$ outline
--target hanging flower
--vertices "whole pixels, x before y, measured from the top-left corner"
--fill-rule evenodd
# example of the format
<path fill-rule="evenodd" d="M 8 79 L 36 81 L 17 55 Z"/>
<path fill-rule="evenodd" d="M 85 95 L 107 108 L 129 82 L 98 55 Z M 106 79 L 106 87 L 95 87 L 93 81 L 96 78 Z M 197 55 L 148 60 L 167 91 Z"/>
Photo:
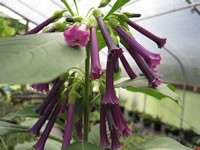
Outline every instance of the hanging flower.
<path fill-rule="evenodd" d="M 152 40 L 156 43 L 157 43 L 158 47 L 161 48 L 166 44 L 166 40 L 168 39 L 164 38 L 161 38 L 153 34 L 144 28 L 140 26 L 134 22 L 130 20 L 128 22 L 129 25 L 144 35 Z"/>
<path fill-rule="evenodd" d="M 50 118 L 48 123 L 44 131 L 39 140 L 33 147 L 37 150 L 44 150 L 44 146 L 49 135 L 51 131 L 56 120 L 56 116 L 58 115 L 60 107 L 60 103 L 59 105 L 58 103 L 53 113 Z"/>
<path fill-rule="evenodd" d="M 160 54 L 156 54 L 151 52 L 146 49 L 141 45 L 133 38 L 119 26 L 116 26 L 115 28 L 118 33 L 127 43 L 131 48 L 132 49 L 133 49 L 140 55 L 145 59 L 150 66 L 156 66 L 160 64 L 161 57 Z"/>
<path fill-rule="evenodd" d="M 82 116 L 77 123 L 77 135 L 79 140 L 82 140 L 83 136 L 82 138 L 82 126 L 83 128 L 82 123 Z"/>
<path fill-rule="evenodd" d="M 106 76 L 106 89 L 105 96 L 103 98 L 102 103 L 105 104 L 111 103 L 112 104 L 117 103 L 119 100 L 116 95 L 114 90 L 113 79 L 114 81 L 113 68 L 112 60 L 108 58 L 107 61 L 107 66 L 106 71 L 107 69 Z"/>
<path fill-rule="evenodd" d="M 124 56 L 123 54 L 120 58 L 121 61 L 127 73 L 131 79 L 133 79 L 137 77 L 137 76 L 133 71 L 127 61 L 125 57 Z"/>
<path fill-rule="evenodd" d="M 87 26 L 86 24 L 82 24 L 79 28 L 78 25 L 75 24 L 75 25 L 70 28 L 64 32 L 64 35 L 66 43 L 71 46 L 83 46 L 83 47 L 87 45 L 89 38 L 89 32 L 87 30 Z"/>
<path fill-rule="evenodd" d="M 99 52 L 97 39 L 96 30 L 96 26 L 95 28 L 94 26 L 90 28 L 90 39 L 91 55 L 91 67 L 90 78 L 94 79 L 98 79 L 102 76 L 104 72 L 102 68 L 101 67 L 99 56 Z"/>
<path fill-rule="evenodd" d="M 69 145 L 72 137 L 71 138 L 72 132 L 73 122 L 74 108 L 74 104 L 69 104 L 68 112 L 68 116 L 65 129 L 65 133 L 64 134 L 62 148 L 63 148 Z"/>
<path fill-rule="evenodd" d="M 105 114 L 104 105 L 101 104 L 100 117 L 100 140 L 99 145 L 102 147 L 109 147 L 110 144 L 108 138 L 106 128 L 106 118 Z"/>
<path fill-rule="evenodd" d="M 113 60 L 117 60 L 117 58 L 121 57 L 121 56 L 123 52 L 123 50 L 122 49 L 117 47 L 112 40 L 111 36 L 110 36 L 108 31 L 105 25 L 101 16 L 98 16 L 97 20 L 101 31 L 105 41 L 108 47 L 108 54 L 109 52 L 108 57 L 109 57 Z"/>

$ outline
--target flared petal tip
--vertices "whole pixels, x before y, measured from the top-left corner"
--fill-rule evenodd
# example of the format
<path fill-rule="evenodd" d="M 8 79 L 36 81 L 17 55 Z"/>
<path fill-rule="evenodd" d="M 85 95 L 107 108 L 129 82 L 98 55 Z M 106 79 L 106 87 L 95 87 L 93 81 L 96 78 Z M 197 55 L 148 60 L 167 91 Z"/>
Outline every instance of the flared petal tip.
<path fill-rule="evenodd" d="M 165 43 L 166 45 L 167 38 L 164 38 L 160 40 L 158 44 L 157 42 L 158 46 L 158 48 L 160 48 L 164 47 Z"/>
<path fill-rule="evenodd" d="M 112 60 L 116 60 L 122 56 L 123 52 L 122 48 L 113 48 L 115 49 L 110 49 L 109 52 L 108 57 L 112 59 Z"/>
<path fill-rule="evenodd" d="M 158 77 L 150 83 L 150 86 L 155 88 L 159 86 L 161 83 L 161 81 L 159 77 Z"/>
<path fill-rule="evenodd" d="M 120 148 L 122 145 L 122 144 L 118 142 L 114 144 L 112 144 L 112 150 L 116 150 Z"/>

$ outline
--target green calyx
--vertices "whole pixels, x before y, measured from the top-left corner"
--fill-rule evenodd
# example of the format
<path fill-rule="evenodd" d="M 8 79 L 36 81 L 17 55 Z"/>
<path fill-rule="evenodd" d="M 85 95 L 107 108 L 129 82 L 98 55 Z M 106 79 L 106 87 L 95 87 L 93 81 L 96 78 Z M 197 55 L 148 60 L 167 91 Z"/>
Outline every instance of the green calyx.
<path fill-rule="evenodd" d="M 120 25 L 120 21 L 119 23 L 118 19 L 114 18 L 109 18 L 109 24 L 112 28 L 116 28 L 115 27 Z"/>
<path fill-rule="evenodd" d="M 103 17 L 104 16 L 100 9 L 96 8 L 98 9 L 94 9 L 93 12 L 93 16 L 96 18 L 100 17 L 99 16 Z"/>
<path fill-rule="evenodd" d="M 101 0 L 101 2 L 98 7 L 99 8 L 107 6 L 108 4 L 111 0 Z"/>
<path fill-rule="evenodd" d="M 97 27 L 98 24 L 96 19 L 92 16 L 92 17 L 89 18 L 89 27 Z"/>
<path fill-rule="evenodd" d="M 57 10 L 59 11 L 55 11 L 51 18 L 55 20 L 60 19 L 63 15 L 64 12 L 68 10 Z"/>
<path fill-rule="evenodd" d="M 54 27 L 56 31 L 62 32 L 66 30 L 66 24 L 62 22 L 57 22 L 52 26 Z"/>
<path fill-rule="evenodd" d="M 75 16 L 74 18 L 73 16 L 74 22 L 82 22 L 83 18 L 84 17 L 79 16 Z"/>
<path fill-rule="evenodd" d="M 117 16 L 120 20 L 125 22 L 129 22 L 131 20 L 124 14 L 118 14 L 117 13 L 113 14 L 113 15 Z"/>

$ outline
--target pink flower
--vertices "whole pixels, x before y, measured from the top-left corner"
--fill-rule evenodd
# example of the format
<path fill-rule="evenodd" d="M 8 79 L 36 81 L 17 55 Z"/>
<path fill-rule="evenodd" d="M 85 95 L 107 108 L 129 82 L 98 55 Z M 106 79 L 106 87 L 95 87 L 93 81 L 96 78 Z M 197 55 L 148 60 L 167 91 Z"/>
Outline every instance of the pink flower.
<path fill-rule="evenodd" d="M 89 38 L 89 32 L 87 32 L 87 26 L 86 24 L 82 24 L 79 28 L 78 25 L 75 25 L 64 32 L 65 41 L 66 41 L 68 45 L 73 46 L 86 46 L 88 42 Z"/>

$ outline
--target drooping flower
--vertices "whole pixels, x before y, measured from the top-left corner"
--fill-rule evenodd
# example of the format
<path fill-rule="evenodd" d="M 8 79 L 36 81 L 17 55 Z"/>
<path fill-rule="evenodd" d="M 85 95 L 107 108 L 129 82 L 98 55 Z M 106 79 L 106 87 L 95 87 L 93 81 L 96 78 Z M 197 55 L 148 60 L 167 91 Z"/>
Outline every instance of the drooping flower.
<path fill-rule="evenodd" d="M 128 22 L 129 25 L 144 35 L 152 40 L 156 43 L 157 43 L 158 47 L 161 48 L 166 44 L 166 40 L 168 39 L 164 38 L 161 38 L 153 34 L 144 28 L 134 22 L 130 20 Z"/>
<path fill-rule="evenodd" d="M 31 87 L 38 91 L 43 92 L 45 91 L 46 92 L 50 91 L 49 90 L 49 83 L 41 83 L 37 84 L 32 84 Z"/>
<path fill-rule="evenodd" d="M 106 118 L 105 114 L 104 105 L 101 104 L 100 117 L 100 140 L 99 145 L 102 147 L 108 147 L 110 145 L 107 134 L 106 127 Z"/>
<path fill-rule="evenodd" d="M 73 119 L 74 111 L 74 104 L 69 104 L 68 112 L 68 116 L 66 124 L 65 131 L 63 138 L 63 140 L 62 149 L 70 144 L 70 143 L 72 136 Z"/>
<path fill-rule="evenodd" d="M 91 67 L 90 78 L 94 79 L 98 79 L 102 76 L 104 72 L 102 68 L 101 67 L 99 56 L 99 52 L 97 39 L 96 30 L 96 26 L 95 28 L 94 26 L 90 28 L 90 38 L 91 54 Z"/>
<path fill-rule="evenodd" d="M 111 144 L 112 150 L 116 150 L 121 147 L 121 144 L 120 144 L 117 132 L 117 130 L 113 129 L 115 130 L 111 130 L 111 134 L 112 146 Z"/>
<path fill-rule="evenodd" d="M 70 28 L 64 32 L 65 41 L 66 41 L 68 45 L 73 46 L 86 46 L 88 42 L 89 38 L 89 32 L 87 30 L 87 26 L 86 24 L 82 24 L 79 28 L 78 25 L 75 24 L 75 25 Z"/>
<path fill-rule="evenodd" d="M 151 52 L 146 49 L 141 45 L 133 38 L 125 31 L 119 26 L 116 26 L 115 28 L 118 33 L 127 43 L 131 48 L 132 49 L 133 49 L 140 55 L 145 59 L 150 66 L 156 66 L 160 64 L 161 58 L 160 54 L 156 54 Z"/>
<path fill-rule="evenodd" d="M 52 100 L 45 110 L 43 114 L 37 122 L 35 123 L 33 127 L 28 130 L 34 134 L 34 135 L 39 136 L 40 130 L 44 124 L 45 122 L 48 118 L 51 113 L 52 110 L 56 103 L 58 99 L 58 93 Z"/>
<path fill-rule="evenodd" d="M 136 49 L 133 49 L 130 47 L 125 43 L 122 44 L 126 47 L 126 48 L 137 64 L 138 66 L 147 78 L 149 82 L 149 85 L 153 87 L 156 87 L 160 85 L 161 81 L 159 76 L 152 71 L 152 70 L 147 63 L 143 58 L 143 57 L 138 54 L 135 50 Z"/>
<path fill-rule="evenodd" d="M 45 109 L 50 102 L 56 94 L 61 86 L 64 82 L 64 80 L 58 79 L 57 79 L 54 84 L 52 88 L 45 99 L 36 110 L 37 113 L 41 115 L 42 115 Z"/>
<path fill-rule="evenodd" d="M 106 76 L 106 89 L 105 96 L 103 98 L 102 103 L 105 104 L 111 103 L 112 104 L 117 103 L 119 100 L 116 95 L 114 90 L 113 79 L 114 79 L 113 72 L 113 67 L 112 60 L 108 58 L 107 61 L 107 66 L 106 71 L 107 69 Z"/>
<path fill-rule="evenodd" d="M 115 60 L 120 57 L 121 57 L 121 56 L 123 52 L 123 50 L 122 49 L 117 47 L 112 40 L 112 39 L 105 25 L 101 16 L 98 16 L 97 19 L 99 26 L 105 41 L 108 47 L 108 53 L 109 51 L 108 57 L 109 57 L 113 60 Z"/>
<path fill-rule="evenodd" d="M 50 118 L 48 123 L 43 133 L 40 138 L 37 142 L 33 147 L 36 149 L 34 150 L 44 150 L 44 146 L 49 135 L 56 120 L 56 116 L 58 115 L 60 107 L 60 103 L 59 105 L 58 103 L 54 111 L 53 112 L 53 113 Z"/>
<path fill-rule="evenodd" d="M 133 79 L 137 77 L 137 76 L 133 71 L 127 61 L 124 55 L 123 54 L 120 58 L 121 61 L 127 73 L 131 79 Z"/>

